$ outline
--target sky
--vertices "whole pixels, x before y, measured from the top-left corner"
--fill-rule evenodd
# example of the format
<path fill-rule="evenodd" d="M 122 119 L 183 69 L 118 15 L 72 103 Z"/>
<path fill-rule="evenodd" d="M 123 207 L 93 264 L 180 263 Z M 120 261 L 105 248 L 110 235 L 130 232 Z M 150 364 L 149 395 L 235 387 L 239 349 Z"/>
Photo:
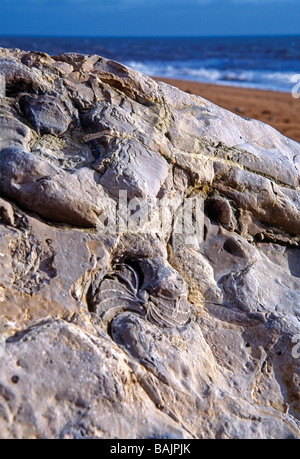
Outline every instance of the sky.
<path fill-rule="evenodd" d="M 187 36 L 224 36 L 259 35 L 300 35 L 300 0 L 0 0 L 0 35 L 57 36 L 131 37 L 138 36 L 146 37 Z"/>

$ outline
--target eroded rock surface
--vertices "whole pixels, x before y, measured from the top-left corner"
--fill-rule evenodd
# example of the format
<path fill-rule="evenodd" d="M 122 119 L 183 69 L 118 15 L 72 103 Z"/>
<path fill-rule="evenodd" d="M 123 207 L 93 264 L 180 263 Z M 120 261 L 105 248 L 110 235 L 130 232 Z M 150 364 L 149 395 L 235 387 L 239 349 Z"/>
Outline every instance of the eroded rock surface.
<path fill-rule="evenodd" d="M 0 209 L 0 436 L 6 438 L 300 438 L 299 328 L 300 306 L 300 175 L 299 165 L 300 145 L 260 122 L 241 118 L 203 99 L 180 91 L 115 62 L 93 55 L 65 54 L 57 56 L 13 50 L 0 49 L 0 71 L 6 81 L 6 92 L 0 98 L 1 195 Z M 184 220 L 184 230 L 179 232 L 183 206 L 188 202 L 203 213 Z"/>

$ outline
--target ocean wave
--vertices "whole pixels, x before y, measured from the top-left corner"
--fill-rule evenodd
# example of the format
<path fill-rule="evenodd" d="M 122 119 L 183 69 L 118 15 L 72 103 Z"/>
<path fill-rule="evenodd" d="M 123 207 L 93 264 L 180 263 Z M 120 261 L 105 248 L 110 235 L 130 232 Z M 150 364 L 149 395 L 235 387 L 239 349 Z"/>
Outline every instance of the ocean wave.
<path fill-rule="evenodd" d="M 287 92 L 291 91 L 294 85 L 293 80 L 295 73 L 288 71 L 284 72 L 265 70 L 260 69 L 256 70 L 232 69 L 220 69 L 213 67 L 195 66 L 195 62 L 179 63 L 176 61 L 172 62 L 156 61 L 143 62 L 135 61 L 128 61 L 124 64 L 149 76 L 162 77 L 187 80 L 208 83 L 247 87 L 259 89 L 270 89 Z"/>

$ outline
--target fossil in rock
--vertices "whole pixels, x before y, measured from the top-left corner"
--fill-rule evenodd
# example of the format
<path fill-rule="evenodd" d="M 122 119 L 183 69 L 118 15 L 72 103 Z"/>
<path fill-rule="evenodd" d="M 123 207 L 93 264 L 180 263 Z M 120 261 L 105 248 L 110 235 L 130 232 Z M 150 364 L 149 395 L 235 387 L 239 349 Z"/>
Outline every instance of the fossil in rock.
<path fill-rule="evenodd" d="M 167 266 L 159 259 L 147 260 L 149 259 L 140 259 L 132 261 L 131 260 L 115 264 L 112 272 L 108 273 L 100 284 L 92 301 L 92 308 L 102 319 L 104 323 L 108 323 L 119 313 L 125 311 L 131 311 L 143 316 L 153 323 L 161 327 L 177 327 L 185 325 L 188 321 L 190 317 L 190 305 L 187 299 L 187 294 L 185 284 L 180 275 L 172 268 Z"/>
<path fill-rule="evenodd" d="M 137 273 L 133 267 L 126 263 L 115 265 L 113 271 L 107 274 L 103 281 L 101 283 L 93 301 L 93 303 L 96 307 L 95 309 L 97 314 L 101 317 L 104 322 L 108 322 L 113 319 L 115 315 L 125 310 L 136 312 L 145 316 L 145 299 L 143 296 L 142 292 L 139 292 L 138 287 L 139 278 Z"/>
<path fill-rule="evenodd" d="M 188 322 L 190 315 L 190 305 L 187 299 L 187 292 L 185 282 L 176 270 L 159 258 L 143 259 L 139 260 L 139 264 L 143 277 L 142 289 L 146 290 L 149 294 L 149 298 L 147 310 L 147 319 L 159 326 L 169 327 L 176 326 L 183 326 Z"/>

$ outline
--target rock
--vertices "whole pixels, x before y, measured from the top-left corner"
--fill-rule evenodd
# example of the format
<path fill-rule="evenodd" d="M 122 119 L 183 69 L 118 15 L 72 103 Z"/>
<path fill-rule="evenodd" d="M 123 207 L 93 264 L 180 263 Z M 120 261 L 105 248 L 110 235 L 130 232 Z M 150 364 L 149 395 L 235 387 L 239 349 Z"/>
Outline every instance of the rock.
<path fill-rule="evenodd" d="M 3 226 L 0 241 L 0 268 L 2 292 L 1 309 L 1 317 L 6 321 L 14 322 L 16 329 L 23 329 L 25 324 L 31 325 L 32 321 L 50 316 L 67 316 L 71 317 L 77 310 L 79 303 L 81 308 L 88 309 L 85 301 L 86 295 L 92 281 L 99 276 L 104 276 L 109 269 L 109 252 L 104 248 L 107 244 L 114 245 L 114 241 L 109 241 L 97 234 L 87 233 L 79 229 L 75 231 L 73 228 L 49 226 L 36 218 L 24 215 L 18 211 L 15 215 L 15 227 Z"/>
<path fill-rule="evenodd" d="M 70 106 L 70 104 L 59 102 L 57 96 L 50 96 L 22 95 L 19 100 L 20 107 L 24 115 L 30 122 L 35 130 L 39 135 L 48 134 L 59 135 L 66 132 L 74 118 L 76 119 L 75 109 Z"/>
<path fill-rule="evenodd" d="M 125 142 L 121 142 L 113 146 L 113 156 L 106 170 L 100 180 L 101 185 L 110 192 L 113 196 L 118 197 L 120 191 L 126 190 L 128 199 L 141 198 L 152 201 L 156 198 L 167 177 L 169 171 L 169 167 L 167 161 L 156 153 L 145 147 L 135 140 L 128 140 Z"/>
<path fill-rule="evenodd" d="M 76 326 L 61 320 L 54 321 L 50 320 L 39 324 L 8 340 L 5 360 L 1 366 L 1 382 L 0 391 L 2 402 L 1 406 L 2 438 L 93 438 L 97 437 L 108 438 L 114 437 L 122 438 L 127 430 L 136 438 L 163 436 L 167 438 L 186 438 L 186 433 L 169 416 L 157 410 L 148 396 L 144 396 L 144 390 L 136 381 L 125 354 L 114 343 L 101 333 L 85 332 Z M 132 420 L 137 410 L 142 415 L 144 422 L 141 426 L 132 427 Z M 32 374 L 40 375 L 32 382 Z M 8 421 L 11 417 L 15 419 L 13 425 Z M 70 387 L 70 380 L 75 382 Z"/>
<path fill-rule="evenodd" d="M 0 436 L 4 438 L 148 438 L 173 439 L 262 438 L 300 438 L 299 372 L 300 260 L 300 222 L 299 167 L 300 145 L 260 122 L 239 117 L 202 98 L 179 91 L 120 64 L 95 55 L 68 53 L 51 57 L 43 53 L 0 49 L 0 75 L 6 86 L 0 97 L 1 161 L 0 240 Z"/>
<path fill-rule="evenodd" d="M 11 147 L 16 146 L 21 147 L 27 144 L 31 139 L 32 133 L 28 126 L 27 126 L 16 118 L 17 114 L 16 110 L 12 110 L 10 107 L 6 107 L 0 99 L 1 110 L 0 119 L 0 128 L 1 132 L 0 145 L 1 150 Z"/>
<path fill-rule="evenodd" d="M 1 151 L 2 170 L 3 178 L 1 183 L 2 193 L 9 198 L 14 200 L 19 204 L 45 218 L 58 222 L 62 222 L 80 226 L 95 226 L 98 218 L 103 209 L 101 205 L 100 196 L 105 197 L 102 188 L 94 180 L 94 173 L 90 170 L 82 169 L 72 175 L 20 148 L 8 148 Z M 90 193 L 94 189 L 94 198 Z"/>
<path fill-rule="evenodd" d="M 14 213 L 13 208 L 10 203 L 9 203 L 1 198 L 0 199 L 0 221 L 5 224 L 7 225 L 14 226 Z"/>

